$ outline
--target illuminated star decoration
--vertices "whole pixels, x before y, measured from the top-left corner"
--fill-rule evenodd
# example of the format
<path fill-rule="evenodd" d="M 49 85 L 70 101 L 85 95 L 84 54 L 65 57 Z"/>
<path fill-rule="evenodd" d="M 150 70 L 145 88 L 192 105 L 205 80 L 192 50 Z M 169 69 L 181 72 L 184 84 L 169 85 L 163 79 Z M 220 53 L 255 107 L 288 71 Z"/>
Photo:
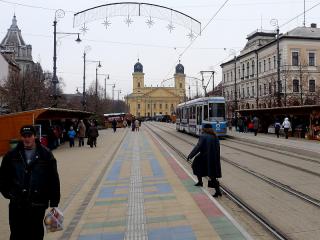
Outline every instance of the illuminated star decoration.
<path fill-rule="evenodd" d="M 89 30 L 85 24 L 84 22 L 84 25 L 80 28 L 80 32 L 81 30 L 83 34 L 87 33 L 88 29 Z"/>
<path fill-rule="evenodd" d="M 128 14 L 128 16 L 125 20 L 125 22 L 128 26 L 129 28 L 129 25 L 133 23 L 133 21 L 129 16 Z"/>
<path fill-rule="evenodd" d="M 105 20 L 102 24 L 106 27 L 106 30 L 111 24 L 112 23 L 108 20 L 107 16 Z"/>
<path fill-rule="evenodd" d="M 171 21 L 167 26 L 167 30 L 168 29 L 170 33 L 174 30 L 175 27 L 173 25 Z"/>
<path fill-rule="evenodd" d="M 154 22 L 151 18 L 151 15 L 148 20 L 147 19 L 146 23 L 150 29 L 154 24 Z"/>
<path fill-rule="evenodd" d="M 191 40 L 192 40 L 196 37 L 195 36 L 192 30 L 191 30 L 189 34 L 187 34 L 187 37 Z"/>

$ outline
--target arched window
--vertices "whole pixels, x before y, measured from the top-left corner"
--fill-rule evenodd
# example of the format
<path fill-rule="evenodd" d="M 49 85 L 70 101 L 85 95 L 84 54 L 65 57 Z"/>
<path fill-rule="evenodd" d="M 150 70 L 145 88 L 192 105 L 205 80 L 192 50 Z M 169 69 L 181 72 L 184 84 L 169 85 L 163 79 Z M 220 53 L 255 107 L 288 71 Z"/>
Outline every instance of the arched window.
<path fill-rule="evenodd" d="M 182 88 L 182 83 L 180 81 L 180 88 Z"/>
<path fill-rule="evenodd" d="M 243 64 L 242 67 L 242 80 L 244 78 L 245 74 L 245 64 Z"/>
<path fill-rule="evenodd" d="M 299 80 L 295 79 L 293 81 L 293 92 L 299 92 Z"/>
<path fill-rule="evenodd" d="M 140 82 L 138 82 L 138 88 L 140 88 Z"/>

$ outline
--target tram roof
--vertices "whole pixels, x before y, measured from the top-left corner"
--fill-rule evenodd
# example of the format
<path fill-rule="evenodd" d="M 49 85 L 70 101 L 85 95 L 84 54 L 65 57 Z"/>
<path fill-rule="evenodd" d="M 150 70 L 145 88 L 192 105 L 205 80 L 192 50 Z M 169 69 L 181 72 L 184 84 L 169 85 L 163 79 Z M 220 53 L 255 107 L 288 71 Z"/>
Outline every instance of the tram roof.
<path fill-rule="evenodd" d="M 112 113 L 104 114 L 105 117 L 114 116 L 124 115 L 127 114 L 123 112 L 121 113 Z"/>
<path fill-rule="evenodd" d="M 196 104 L 200 104 L 206 101 L 209 102 L 214 102 L 212 101 L 221 102 L 225 102 L 225 101 L 224 97 L 204 97 L 195 99 L 182 103 L 178 104 L 178 107 L 186 106 Z"/>

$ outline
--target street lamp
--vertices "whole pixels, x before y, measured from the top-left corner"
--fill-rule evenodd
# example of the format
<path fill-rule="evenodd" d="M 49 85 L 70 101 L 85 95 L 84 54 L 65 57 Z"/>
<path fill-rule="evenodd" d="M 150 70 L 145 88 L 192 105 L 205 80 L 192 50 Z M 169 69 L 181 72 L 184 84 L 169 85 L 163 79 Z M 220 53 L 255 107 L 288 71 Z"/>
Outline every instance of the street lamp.
<path fill-rule="evenodd" d="M 277 96 L 277 103 L 278 107 L 281 107 L 281 94 L 280 90 L 281 86 L 280 77 L 280 56 L 279 39 L 279 29 L 278 20 L 276 19 L 272 19 L 270 23 L 272 26 L 276 27 L 277 43 L 277 83 L 278 87 Z"/>
<path fill-rule="evenodd" d="M 81 40 L 79 36 L 80 33 L 61 32 L 57 32 L 56 30 L 57 22 L 57 18 L 62 18 L 65 16 L 65 12 L 61 9 L 59 9 L 55 11 L 55 18 L 53 23 L 54 29 L 54 44 L 53 63 L 53 74 L 52 81 L 54 89 L 54 95 L 53 93 L 54 102 L 54 106 L 57 107 L 57 100 L 58 96 L 57 91 L 57 85 L 59 82 L 58 78 L 56 73 L 57 73 L 56 61 L 57 61 L 56 47 L 57 43 L 57 34 L 72 35 L 76 34 L 77 36 L 76 42 L 80 44 Z"/>

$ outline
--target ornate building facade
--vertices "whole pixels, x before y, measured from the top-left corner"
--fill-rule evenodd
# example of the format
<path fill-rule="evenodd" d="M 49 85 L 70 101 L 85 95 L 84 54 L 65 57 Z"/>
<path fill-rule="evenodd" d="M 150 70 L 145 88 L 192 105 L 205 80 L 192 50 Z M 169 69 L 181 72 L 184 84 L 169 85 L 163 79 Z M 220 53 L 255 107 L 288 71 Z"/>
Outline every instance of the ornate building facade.
<path fill-rule="evenodd" d="M 146 87 L 144 81 L 144 77 L 143 66 L 139 61 L 134 65 L 133 80 L 133 92 L 126 97 L 130 113 L 138 117 L 149 117 L 159 115 L 169 115 L 174 113 L 177 105 L 185 100 L 185 80 L 184 67 L 180 62 L 176 67 L 174 77 L 174 87 Z"/>
<path fill-rule="evenodd" d="M 268 108 L 290 106 L 320 104 L 320 34 L 320 30 L 314 23 L 309 27 L 298 27 L 284 34 L 280 34 L 278 38 L 274 31 L 255 31 L 247 37 L 248 42 L 238 56 L 234 56 L 232 60 L 221 64 L 222 74 L 223 91 L 227 104 L 227 110 L 228 118 L 234 117 L 234 110 Z M 278 66 L 278 55 L 279 57 L 279 69 Z M 279 52 L 277 49 L 277 44 L 279 47 Z"/>

